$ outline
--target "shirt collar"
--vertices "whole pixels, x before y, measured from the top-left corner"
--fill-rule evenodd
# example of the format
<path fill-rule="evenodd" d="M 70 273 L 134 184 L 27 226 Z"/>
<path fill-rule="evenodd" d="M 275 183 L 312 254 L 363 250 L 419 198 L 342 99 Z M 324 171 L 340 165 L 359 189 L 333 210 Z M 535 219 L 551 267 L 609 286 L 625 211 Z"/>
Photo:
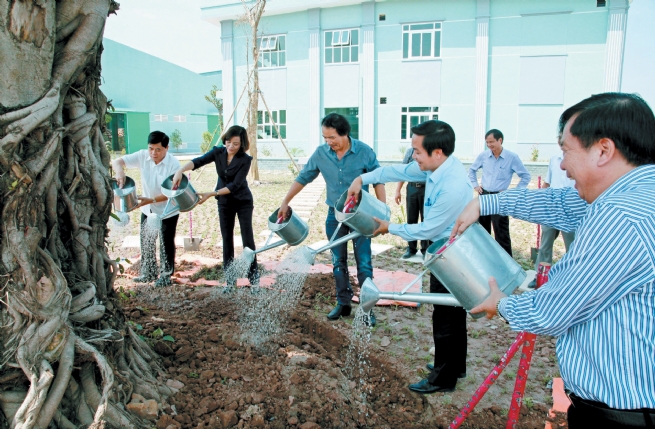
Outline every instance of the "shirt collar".
<path fill-rule="evenodd" d="M 172 156 L 168 151 L 166 155 L 164 158 L 160 163 L 161 164 L 156 164 L 148 154 L 148 161 L 151 165 L 157 167 L 155 166 L 161 165 L 168 166 L 172 161 Z"/>
<path fill-rule="evenodd" d="M 616 181 L 597 198 L 594 202 L 595 203 L 611 196 L 625 189 L 631 185 L 637 183 L 651 182 L 655 181 L 655 165 L 651 164 L 647 164 L 635 168 L 621 177 Z"/>
<path fill-rule="evenodd" d="M 358 152 L 360 141 L 349 136 L 350 144 L 350 148 L 345 152 L 344 156 L 348 154 L 349 152 L 356 153 Z M 331 151 L 336 157 L 336 151 L 334 151 L 326 142 L 325 144 L 326 148 L 329 154 Z"/>
<path fill-rule="evenodd" d="M 492 150 L 490 149 L 488 149 L 489 155 L 487 156 L 491 157 L 495 158 L 495 157 Z M 504 158 L 504 147 L 501 151 L 500 155 L 499 153 L 499 158 Z"/>
<path fill-rule="evenodd" d="M 432 182 L 437 183 L 441 180 L 443 180 L 443 177 L 447 174 L 447 170 L 453 165 L 454 161 L 452 156 L 449 156 L 444 163 L 440 166 L 431 174 L 429 178 Z"/>

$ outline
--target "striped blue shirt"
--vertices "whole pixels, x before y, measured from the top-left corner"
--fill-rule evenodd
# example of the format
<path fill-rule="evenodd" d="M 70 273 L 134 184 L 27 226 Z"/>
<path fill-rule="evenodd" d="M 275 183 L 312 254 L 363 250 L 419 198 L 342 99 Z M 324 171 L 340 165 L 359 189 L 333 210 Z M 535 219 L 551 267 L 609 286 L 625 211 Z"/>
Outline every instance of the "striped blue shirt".
<path fill-rule="evenodd" d="M 569 250 L 550 271 L 548 283 L 538 290 L 500 300 L 499 311 L 509 322 L 513 330 L 558 336 L 557 355 L 565 386 L 581 398 L 604 403 L 615 409 L 655 408 L 655 202 L 655 165 L 646 165 L 634 169 L 615 182 L 588 206 L 572 188 L 537 190 L 515 189 L 496 195 L 480 196 L 481 215 L 502 214 L 568 231 L 577 230 L 576 237 Z"/>

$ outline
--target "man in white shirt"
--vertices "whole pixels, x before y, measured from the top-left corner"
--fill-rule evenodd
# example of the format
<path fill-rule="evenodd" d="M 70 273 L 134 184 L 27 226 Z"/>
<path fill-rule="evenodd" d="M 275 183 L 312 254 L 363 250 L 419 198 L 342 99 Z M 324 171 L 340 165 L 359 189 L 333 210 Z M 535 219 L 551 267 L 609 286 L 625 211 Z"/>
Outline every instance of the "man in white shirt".
<path fill-rule="evenodd" d="M 575 239 L 575 231 L 567 232 L 546 226 L 542 225 L 541 243 L 535 265 L 535 271 L 538 271 L 538 267 L 541 262 L 545 262 L 552 263 L 552 255 L 553 245 L 555 240 L 561 232 L 564 242 L 566 251 L 568 251 L 570 244 Z M 543 188 L 547 188 L 551 187 L 555 189 L 570 187 L 574 187 L 575 181 L 567 177 L 566 172 L 559 167 L 563 159 L 562 155 L 558 155 L 551 157 Z M 528 288 L 536 288 L 536 278 L 529 283 Z"/>
<path fill-rule="evenodd" d="M 167 178 L 175 173 L 180 167 L 179 161 L 168 153 L 169 136 L 160 131 L 154 131 L 148 135 L 148 149 L 129 154 L 115 160 L 112 164 L 119 187 L 124 186 L 125 176 L 124 168 L 138 168 L 141 173 L 141 178 L 143 195 L 139 197 L 141 212 L 141 271 L 140 276 L 133 280 L 138 283 L 144 283 L 155 282 L 155 286 L 166 286 L 172 283 L 170 278 L 174 271 L 175 251 L 175 245 L 174 241 L 179 214 L 177 210 L 162 218 L 159 230 L 160 244 L 160 256 L 161 266 L 158 270 L 155 252 L 155 245 L 147 240 L 146 223 L 151 216 L 151 221 L 155 222 L 154 216 L 161 215 L 166 207 L 167 197 L 161 193 L 161 184 Z"/>

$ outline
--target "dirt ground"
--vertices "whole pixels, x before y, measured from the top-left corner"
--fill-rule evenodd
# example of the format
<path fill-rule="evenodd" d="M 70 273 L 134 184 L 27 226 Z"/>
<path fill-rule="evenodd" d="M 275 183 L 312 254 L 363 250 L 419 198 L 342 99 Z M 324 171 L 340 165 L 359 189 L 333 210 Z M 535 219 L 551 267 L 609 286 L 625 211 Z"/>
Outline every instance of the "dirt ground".
<path fill-rule="evenodd" d="M 307 277 L 299 305 L 289 309 L 285 332 L 267 351 L 260 351 L 240 342 L 240 328 L 237 322 L 237 301 L 208 287 L 190 287 L 178 285 L 164 289 L 141 286 L 129 290 L 130 281 L 122 277 L 117 286 L 134 292 L 124 294 L 124 306 L 131 323 L 162 357 L 168 378 L 184 385 L 165 407 L 156 427 L 164 429 L 175 422 L 182 428 L 266 427 L 275 428 L 422 428 L 447 427 L 516 336 L 498 321 L 469 321 L 469 353 L 466 378 L 459 381 L 456 391 L 451 394 L 418 395 L 409 391 L 406 386 L 425 375 L 425 364 L 433 361 L 428 349 L 432 346 L 430 322 L 431 308 L 377 307 L 378 326 L 372 330 L 371 341 L 362 373 L 354 377 L 347 364 L 353 316 L 333 323 L 324 316 L 331 306 L 326 298 L 334 289 L 333 277 L 328 274 L 315 274 Z M 549 391 L 546 386 L 555 368 L 552 339 L 539 338 L 518 428 L 543 428 L 547 419 Z M 468 428 L 504 428 L 518 362 L 517 356 L 462 426 Z"/>
<path fill-rule="evenodd" d="M 269 350 L 263 352 L 241 343 L 241 328 L 238 324 L 238 303 L 210 287 L 190 287 L 178 285 L 163 290 L 134 285 L 128 278 L 120 277 L 117 282 L 129 320 L 161 355 L 171 383 L 184 385 L 163 409 L 157 428 L 181 427 L 186 428 L 260 427 L 281 428 L 422 428 L 447 427 L 517 336 L 498 320 L 468 320 L 468 339 L 467 377 L 459 380 L 456 392 L 423 396 L 410 392 L 406 387 L 427 375 L 425 365 L 433 360 L 430 350 L 433 345 L 431 323 L 432 306 L 409 307 L 376 307 L 378 325 L 372 329 L 366 369 L 361 377 L 354 377 L 347 365 L 353 316 L 334 322 L 327 320 L 326 315 L 334 304 L 334 281 L 332 275 L 314 274 L 307 277 L 299 305 L 289 309 L 285 332 Z M 543 428 L 549 419 L 553 428 L 566 428 L 565 415 L 547 416 L 552 403 L 550 384 L 554 377 L 559 377 L 554 338 L 538 336 L 519 424 L 519 428 Z M 481 401 L 462 427 L 470 428 L 504 428 L 519 361 L 518 354 Z M 266 218 L 278 205 L 293 179 L 282 174 L 273 174 L 252 188 L 256 203 L 253 224 L 256 233 L 267 228 Z M 193 210 L 193 235 L 203 234 L 201 250 L 192 254 L 222 260 L 222 249 L 214 244 L 220 240 L 216 207 L 210 202 Z M 418 274 L 424 266 L 400 260 L 406 243 L 395 236 L 374 237 L 374 242 L 393 245 L 393 249 L 373 257 L 373 267 Z M 511 219 L 514 258 L 526 269 L 530 269 L 529 255 L 535 236 L 535 226 Z M 107 241 L 112 257 L 120 260 L 138 258 L 139 249 L 121 247 L 124 236 L 138 234 L 138 213 L 132 212 L 132 223 L 126 228 L 113 228 Z M 324 221 L 328 206 L 319 203 L 309 220 L 310 234 L 304 245 L 325 239 Z M 257 255 L 260 261 L 281 261 L 291 250 L 284 246 Z M 215 175 L 206 173 L 194 175 L 196 189 L 203 191 L 213 187 Z M 188 235 L 191 224 L 186 213 L 179 218 L 178 235 Z M 391 201 L 392 221 L 403 221 L 404 213 Z M 564 251 L 559 239 L 553 249 L 556 261 Z M 328 254 L 319 254 L 315 262 L 327 264 L 331 262 Z M 389 201 L 394 189 L 392 184 L 386 187 Z M 428 292 L 428 279 L 425 275 L 422 289 Z M 256 242 L 264 241 L 266 237 L 258 236 Z M 189 267 L 177 266 L 179 272 Z"/>

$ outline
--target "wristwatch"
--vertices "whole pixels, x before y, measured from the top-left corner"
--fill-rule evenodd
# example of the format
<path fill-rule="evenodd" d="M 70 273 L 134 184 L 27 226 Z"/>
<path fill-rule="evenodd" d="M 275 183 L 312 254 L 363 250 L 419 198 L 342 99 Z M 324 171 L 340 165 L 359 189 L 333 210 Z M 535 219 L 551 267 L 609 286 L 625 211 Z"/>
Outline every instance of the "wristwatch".
<path fill-rule="evenodd" d="M 499 299 L 496 305 L 496 309 L 497 315 L 499 318 L 499 319 L 508 324 L 509 324 L 508 320 L 502 315 L 499 308 L 501 299 L 500 301 Z"/>

